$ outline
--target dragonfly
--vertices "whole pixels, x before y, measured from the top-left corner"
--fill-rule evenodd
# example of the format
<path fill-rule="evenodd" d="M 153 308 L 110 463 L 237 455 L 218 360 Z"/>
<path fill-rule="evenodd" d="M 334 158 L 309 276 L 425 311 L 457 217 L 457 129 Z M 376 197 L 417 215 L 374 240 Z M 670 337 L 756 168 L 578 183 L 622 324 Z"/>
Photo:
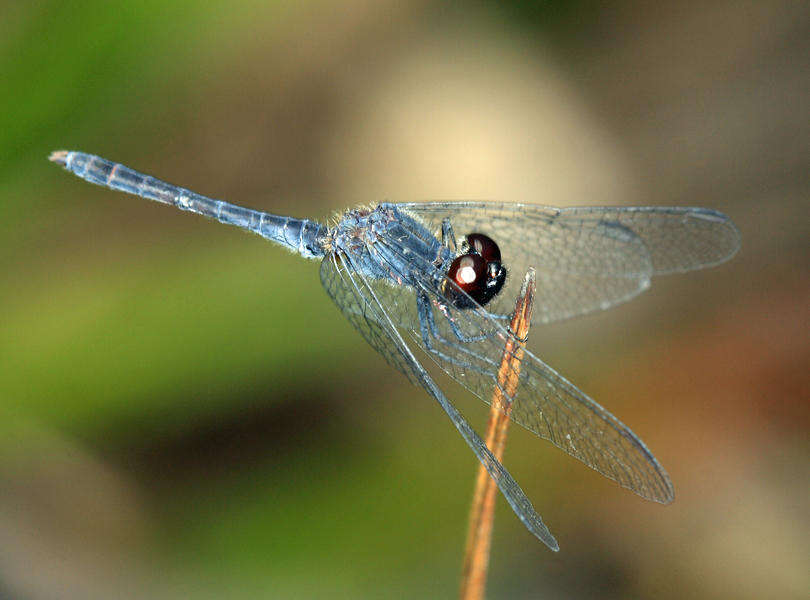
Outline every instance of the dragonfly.
<path fill-rule="evenodd" d="M 474 395 L 489 403 L 499 382 L 498 370 L 509 351 L 522 353 L 512 374 L 518 384 L 509 393 L 501 387 L 502 409 L 510 419 L 641 497 L 667 505 L 675 498 L 669 475 L 645 444 L 622 422 L 527 349 L 507 326 L 524 272 L 536 271 L 533 323 L 549 323 L 608 308 L 631 299 L 648 288 L 654 276 L 691 271 L 719 264 L 734 256 L 740 245 L 740 233 L 728 216 L 711 209 L 691 207 L 581 207 L 559 208 L 528 204 L 469 201 L 386 203 L 347 210 L 330 224 L 252 210 L 195 193 L 95 155 L 73 151 L 55 151 L 49 159 L 86 181 L 169 205 L 250 231 L 308 259 L 320 260 L 320 279 L 327 293 L 364 339 L 392 365 L 436 400 L 497 485 L 512 509 L 528 530 L 555 552 L 560 546 L 517 483 L 439 387 L 425 367 L 427 358 Z"/>

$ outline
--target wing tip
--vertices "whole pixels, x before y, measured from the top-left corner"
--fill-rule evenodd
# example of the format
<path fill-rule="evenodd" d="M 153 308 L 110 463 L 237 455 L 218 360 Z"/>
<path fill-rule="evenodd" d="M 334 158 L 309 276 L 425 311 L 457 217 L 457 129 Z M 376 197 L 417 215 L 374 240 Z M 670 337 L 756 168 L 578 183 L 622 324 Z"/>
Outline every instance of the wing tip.
<path fill-rule="evenodd" d="M 547 546 L 547 547 L 554 552 L 559 552 L 560 548 L 556 539 L 536 513 L 534 513 L 533 518 L 526 520 L 523 515 L 518 515 L 520 519 L 531 533 Z"/>
<path fill-rule="evenodd" d="M 653 498 L 653 500 L 663 505 L 667 505 L 672 503 L 675 498 L 674 489 L 671 482 L 667 480 L 666 494 Z"/>
<path fill-rule="evenodd" d="M 651 491 L 645 490 L 641 490 L 631 487 L 630 489 L 645 499 L 659 503 L 663 505 L 667 505 L 673 502 L 675 497 L 674 486 L 669 476 L 657 460 L 653 457 L 653 465 L 658 476 L 657 486 L 653 487 Z"/>
<path fill-rule="evenodd" d="M 724 230 L 725 238 L 725 246 L 722 253 L 715 260 L 701 266 L 708 267 L 715 266 L 723 263 L 731 259 L 741 249 L 741 233 L 739 229 L 729 216 L 722 212 L 713 209 L 703 208 L 694 209 L 688 213 L 688 217 L 715 224 Z"/>
<path fill-rule="evenodd" d="M 677 210 L 681 220 L 681 225 L 692 235 L 704 245 L 704 254 L 700 256 L 693 256 L 678 254 L 676 258 L 671 257 L 673 249 L 668 249 L 655 259 L 654 275 L 680 274 L 702 269 L 716 267 L 732 259 L 741 248 L 741 234 L 739 228 L 726 214 L 713 209 L 698 207 L 674 207 L 667 210 Z"/>

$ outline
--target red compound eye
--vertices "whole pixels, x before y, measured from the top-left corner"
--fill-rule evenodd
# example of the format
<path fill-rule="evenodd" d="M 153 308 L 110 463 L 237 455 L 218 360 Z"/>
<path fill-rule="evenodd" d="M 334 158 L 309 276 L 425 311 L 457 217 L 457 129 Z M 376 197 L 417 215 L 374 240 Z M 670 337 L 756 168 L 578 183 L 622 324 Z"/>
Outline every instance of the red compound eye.
<path fill-rule="evenodd" d="M 465 254 L 454 259 L 447 274 L 461 289 L 474 298 L 483 290 L 486 288 L 487 272 L 486 262 L 482 257 L 476 254 Z"/>
<path fill-rule="evenodd" d="M 500 262 L 500 251 L 495 241 L 483 234 L 477 233 L 472 233 L 466 236 L 462 251 L 466 253 L 456 257 L 452 262 L 447 272 L 447 277 L 457 285 L 466 295 L 462 294 L 455 286 L 445 284 L 442 289 L 445 296 L 458 308 L 466 309 L 472 308 L 477 304 L 483 306 L 499 293 L 506 279 L 506 270 Z"/>
<path fill-rule="evenodd" d="M 498 245 L 489 237 L 483 234 L 477 233 L 470 233 L 466 238 L 471 251 L 481 256 L 487 263 L 494 262 L 500 262 L 501 256 Z"/>

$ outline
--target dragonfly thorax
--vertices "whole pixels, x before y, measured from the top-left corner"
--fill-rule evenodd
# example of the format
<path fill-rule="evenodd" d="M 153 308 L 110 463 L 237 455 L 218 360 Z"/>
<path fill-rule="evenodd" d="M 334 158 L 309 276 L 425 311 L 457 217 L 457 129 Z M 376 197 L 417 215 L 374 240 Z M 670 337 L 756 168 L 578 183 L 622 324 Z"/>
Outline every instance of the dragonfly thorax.
<path fill-rule="evenodd" d="M 422 223 L 392 204 L 383 203 L 372 209 L 356 209 L 347 211 L 330 233 L 332 251 L 351 260 L 354 270 L 378 279 L 386 279 L 399 285 L 413 286 L 415 272 L 419 272 L 423 278 L 427 270 L 437 282 L 442 278 L 454 256 Z"/>

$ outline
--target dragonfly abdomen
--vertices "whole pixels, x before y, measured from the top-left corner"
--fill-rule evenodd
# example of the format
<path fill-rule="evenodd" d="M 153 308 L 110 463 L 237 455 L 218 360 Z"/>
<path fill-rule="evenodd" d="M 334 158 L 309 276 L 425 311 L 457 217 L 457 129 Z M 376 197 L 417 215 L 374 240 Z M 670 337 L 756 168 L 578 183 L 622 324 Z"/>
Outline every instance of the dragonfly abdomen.
<path fill-rule="evenodd" d="M 213 199 L 144 174 L 125 166 L 94 155 L 71 151 L 58 151 L 51 154 L 50 159 L 81 178 L 94 184 L 139 196 L 211 218 L 223 223 L 246 229 L 277 243 L 306 258 L 317 258 L 325 255 L 323 241 L 327 233 L 327 228 L 313 221 L 275 215 L 234 205 L 222 200 Z"/>

